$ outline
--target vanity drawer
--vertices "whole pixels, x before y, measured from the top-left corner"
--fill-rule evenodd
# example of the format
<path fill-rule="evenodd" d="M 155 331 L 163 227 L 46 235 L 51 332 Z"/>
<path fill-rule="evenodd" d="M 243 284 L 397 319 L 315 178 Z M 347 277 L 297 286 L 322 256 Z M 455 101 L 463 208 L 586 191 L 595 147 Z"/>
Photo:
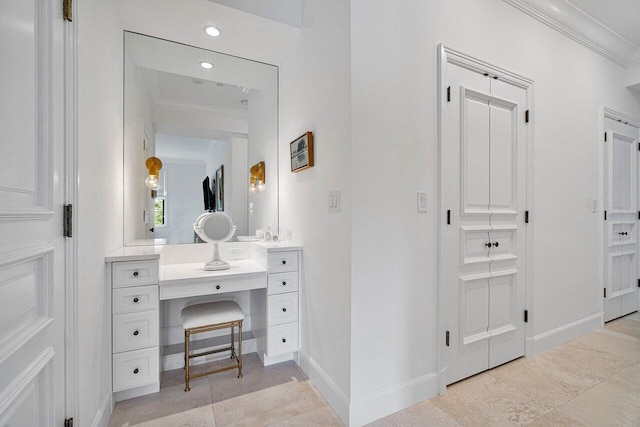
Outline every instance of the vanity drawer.
<path fill-rule="evenodd" d="M 279 273 L 273 274 L 269 274 L 268 279 L 268 294 L 278 294 L 290 292 L 298 292 L 298 271 L 293 272 Z"/>
<path fill-rule="evenodd" d="M 269 253 L 267 259 L 268 269 L 269 273 L 274 273 L 292 271 L 298 271 L 298 252 L 294 251 L 289 252 L 283 252 Z"/>
<path fill-rule="evenodd" d="M 268 325 L 271 326 L 294 322 L 298 321 L 298 292 L 293 292 L 289 293 L 268 296 Z"/>
<path fill-rule="evenodd" d="M 298 351 L 298 322 L 268 328 L 268 348 L 267 355 L 270 357 L 293 352 Z"/>
<path fill-rule="evenodd" d="M 158 286 L 156 285 L 123 288 L 113 289 L 113 314 L 118 314 L 154 310 L 158 310 Z"/>
<path fill-rule="evenodd" d="M 116 392 L 132 388 L 155 383 L 159 381 L 159 347 L 153 347 L 147 349 L 131 351 L 114 355 L 113 358 L 113 391 Z"/>
<path fill-rule="evenodd" d="M 151 284 L 157 284 L 159 271 L 158 261 L 154 260 L 148 261 L 122 262 L 114 262 L 112 267 L 113 283 L 113 288 L 127 287 Z"/>
<path fill-rule="evenodd" d="M 158 310 L 144 312 L 123 314 L 113 316 L 113 352 L 118 353 L 130 350 L 139 349 L 147 347 L 157 346 L 159 339 L 159 314 Z"/>
<path fill-rule="evenodd" d="M 205 280 L 202 279 L 180 283 L 173 283 L 169 284 L 163 283 L 160 286 L 160 300 L 206 295 L 210 295 L 247 290 L 259 289 L 267 287 L 267 277 L 266 273 L 257 277 L 236 279 L 211 277 Z"/>

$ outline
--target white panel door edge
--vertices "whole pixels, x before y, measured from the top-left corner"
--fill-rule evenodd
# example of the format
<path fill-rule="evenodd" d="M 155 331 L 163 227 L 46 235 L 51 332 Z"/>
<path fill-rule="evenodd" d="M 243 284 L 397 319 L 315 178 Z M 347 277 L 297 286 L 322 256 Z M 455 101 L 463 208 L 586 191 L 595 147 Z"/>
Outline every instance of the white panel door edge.
<path fill-rule="evenodd" d="M 0 29 L 0 161 L 0 425 L 63 425 L 65 413 L 65 242 L 61 232 L 65 174 L 64 167 L 64 23 L 62 19 L 62 0 L 26 0 L 14 2 L 2 0 Z"/>

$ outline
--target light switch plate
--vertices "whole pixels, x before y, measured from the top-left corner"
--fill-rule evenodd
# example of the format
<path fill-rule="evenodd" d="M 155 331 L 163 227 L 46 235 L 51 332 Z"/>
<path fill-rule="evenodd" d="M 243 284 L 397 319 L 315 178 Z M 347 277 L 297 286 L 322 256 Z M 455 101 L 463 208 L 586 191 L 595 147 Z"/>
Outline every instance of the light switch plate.
<path fill-rule="evenodd" d="M 328 203 L 328 208 L 329 212 L 335 213 L 340 211 L 340 191 L 331 191 L 329 192 Z"/>
<path fill-rule="evenodd" d="M 417 211 L 420 212 L 427 212 L 428 208 L 428 193 L 419 191 L 417 194 Z"/>

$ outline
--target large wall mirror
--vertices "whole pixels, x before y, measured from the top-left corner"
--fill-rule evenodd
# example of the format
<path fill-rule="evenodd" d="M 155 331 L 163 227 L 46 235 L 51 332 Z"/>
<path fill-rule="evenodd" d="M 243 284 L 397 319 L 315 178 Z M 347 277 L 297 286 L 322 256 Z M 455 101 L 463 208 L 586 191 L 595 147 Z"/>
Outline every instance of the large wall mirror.
<path fill-rule="evenodd" d="M 236 236 L 255 236 L 257 229 L 278 228 L 278 167 L 277 158 L 278 70 L 275 66 L 125 31 L 124 87 L 124 244 L 129 245 L 151 243 L 151 239 L 166 239 L 168 244 L 195 243 L 199 240 L 193 229 L 193 224 L 202 212 L 221 211 L 230 216 L 237 229 Z M 150 172 L 144 164 L 149 157 L 156 157 L 162 162 L 156 190 L 152 190 L 144 183 Z M 252 167 L 265 171 L 261 176 L 251 176 Z"/>

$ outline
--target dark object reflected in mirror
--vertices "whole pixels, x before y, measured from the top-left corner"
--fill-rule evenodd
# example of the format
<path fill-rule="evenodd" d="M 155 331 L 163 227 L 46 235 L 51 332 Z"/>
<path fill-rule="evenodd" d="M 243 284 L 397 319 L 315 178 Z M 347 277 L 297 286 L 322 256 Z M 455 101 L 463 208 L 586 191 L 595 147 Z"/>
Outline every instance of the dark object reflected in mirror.
<path fill-rule="evenodd" d="M 215 211 L 224 211 L 224 165 L 222 165 L 216 170 L 215 189 L 216 187 L 215 196 Z"/>

